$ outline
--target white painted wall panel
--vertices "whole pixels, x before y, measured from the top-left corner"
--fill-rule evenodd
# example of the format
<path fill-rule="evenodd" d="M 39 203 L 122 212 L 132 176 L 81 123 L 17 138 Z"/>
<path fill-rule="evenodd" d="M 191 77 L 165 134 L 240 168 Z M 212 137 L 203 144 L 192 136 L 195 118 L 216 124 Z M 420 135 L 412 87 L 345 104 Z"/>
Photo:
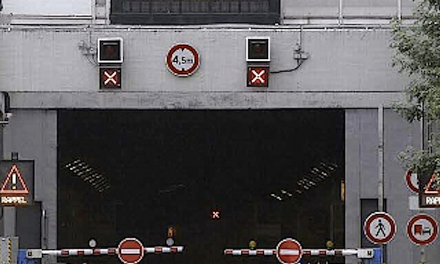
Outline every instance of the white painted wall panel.
<path fill-rule="evenodd" d="M 93 0 L 2 0 L 4 8 L 2 12 L 6 14 L 10 14 L 11 13 L 15 14 L 38 15 L 91 15 L 92 3 Z"/>
<path fill-rule="evenodd" d="M 402 12 L 403 16 L 412 16 L 413 14 L 414 9 L 417 5 L 417 2 L 421 2 L 418 0 L 402 0 Z"/>
<path fill-rule="evenodd" d="M 343 0 L 343 12 L 344 16 L 396 16 L 397 12 L 397 0 Z"/>
<path fill-rule="evenodd" d="M 282 14 L 286 17 L 338 17 L 339 4 L 339 0 L 284 0 L 282 4 L 283 10 Z"/>

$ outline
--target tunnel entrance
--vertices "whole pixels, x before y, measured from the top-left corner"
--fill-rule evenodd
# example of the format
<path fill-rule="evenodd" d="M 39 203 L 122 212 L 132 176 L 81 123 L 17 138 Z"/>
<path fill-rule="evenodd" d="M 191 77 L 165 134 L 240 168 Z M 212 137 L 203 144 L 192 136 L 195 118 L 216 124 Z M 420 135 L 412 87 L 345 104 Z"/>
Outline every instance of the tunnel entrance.
<path fill-rule="evenodd" d="M 324 248 L 330 239 L 337 248 L 344 248 L 344 185 L 345 117 L 343 110 L 152 110 L 144 111 L 100 110 L 59 110 L 58 116 L 58 248 L 88 248 L 89 239 L 97 240 L 97 248 L 116 247 L 123 238 L 136 237 L 146 246 L 164 245 L 172 228 L 175 245 L 185 245 L 185 253 L 178 255 L 144 255 L 143 263 L 215 264 L 226 263 L 254 263 L 256 257 L 232 257 L 223 255 L 224 248 L 247 248 L 250 240 L 255 240 L 258 248 L 274 248 L 281 239 L 291 237 L 301 242 L 303 248 Z M 58 262 L 73 263 L 120 263 L 117 257 L 104 257 L 60 258 Z M 258 257 L 259 263 L 278 263 L 274 257 Z M 334 259 L 328 263 L 345 263 L 342 259 Z"/>

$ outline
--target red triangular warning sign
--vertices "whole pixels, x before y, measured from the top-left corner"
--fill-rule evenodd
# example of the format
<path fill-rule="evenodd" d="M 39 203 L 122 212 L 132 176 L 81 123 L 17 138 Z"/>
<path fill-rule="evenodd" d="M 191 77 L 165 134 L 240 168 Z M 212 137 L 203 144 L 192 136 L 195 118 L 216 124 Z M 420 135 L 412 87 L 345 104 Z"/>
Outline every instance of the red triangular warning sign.
<path fill-rule="evenodd" d="M 28 194 L 29 192 L 22 176 L 17 166 L 13 165 L 7 176 L 6 180 L 4 182 L 0 191 L 0 194 Z"/>
<path fill-rule="evenodd" d="M 431 194 L 429 195 L 435 194 L 433 195 L 438 195 L 440 194 L 440 190 L 438 188 L 437 184 L 438 184 L 436 180 L 435 182 L 436 176 L 436 175 L 437 174 L 433 173 L 429 182 L 425 188 L 424 191 L 425 194 Z"/>

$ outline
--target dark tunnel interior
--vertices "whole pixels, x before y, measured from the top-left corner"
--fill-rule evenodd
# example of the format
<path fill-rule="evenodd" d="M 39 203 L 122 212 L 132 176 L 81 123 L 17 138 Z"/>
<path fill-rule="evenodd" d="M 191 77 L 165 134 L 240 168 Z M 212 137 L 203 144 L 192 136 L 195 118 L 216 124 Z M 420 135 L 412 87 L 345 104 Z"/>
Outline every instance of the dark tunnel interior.
<path fill-rule="evenodd" d="M 257 257 L 240 258 L 222 255 L 225 248 L 248 248 L 249 241 L 255 240 L 258 248 L 274 248 L 282 238 L 291 237 L 301 242 L 303 248 L 326 248 L 326 242 L 332 240 L 337 248 L 344 248 L 344 213 L 345 145 L 344 110 L 285 110 L 267 110 L 59 110 L 58 118 L 58 248 L 88 248 L 90 238 L 97 240 L 97 248 L 116 247 L 123 238 L 136 237 L 146 246 L 166 245 L 167 236 L 172 236 L 176 245 L 186 246 L 183 254 L 145 255 L 141 263 L 217 264 L 224 263 L 254 263 Z M 116 256 L 59 258 L 58 263 L 120 263 Z M 265 257 L 257 260 L 262 263 L 277 263 L 276 258 Z M 327 263 L 344 263 L 343 259 L 330 259 Z"/>

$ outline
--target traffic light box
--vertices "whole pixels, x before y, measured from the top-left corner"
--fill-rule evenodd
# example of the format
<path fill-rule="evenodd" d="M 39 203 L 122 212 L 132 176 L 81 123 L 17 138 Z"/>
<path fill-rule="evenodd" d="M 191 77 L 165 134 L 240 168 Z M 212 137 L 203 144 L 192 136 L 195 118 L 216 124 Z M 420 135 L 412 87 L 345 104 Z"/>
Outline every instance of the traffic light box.
<path fill-rule="evenodd" d="M 251 62 L 266 62 L 266 63 L 270 62 L 270 37 L 247 37 L 246 40 L 246 60 L 248 63 Z"/>
<path fill-rule="evenodd" d="M 246 51 L 247 73 L 247 87 L 268 87 L 269 82 L 270 66 L 270 37 L 262 36 L 258 36 L 254 37 L 246 37 Z"/>
<path fill-rule="evenodd" d="M 123 39 L 119 37 L 115 37 L 113 38 L 99 38 L 97 46 L 98 46 L 98 62 L 100 69 L 100 89 L 121 89 L 122 73 L 121 66 L 123 62 Z"/>
<path fill-rule="evenodd" d="M 100 65 L 103 64 L 122 64 L 123 60 L 123 42 L 122 38 L 101 38 L 99 39 L 98 40 L 98 62 Z"/>

